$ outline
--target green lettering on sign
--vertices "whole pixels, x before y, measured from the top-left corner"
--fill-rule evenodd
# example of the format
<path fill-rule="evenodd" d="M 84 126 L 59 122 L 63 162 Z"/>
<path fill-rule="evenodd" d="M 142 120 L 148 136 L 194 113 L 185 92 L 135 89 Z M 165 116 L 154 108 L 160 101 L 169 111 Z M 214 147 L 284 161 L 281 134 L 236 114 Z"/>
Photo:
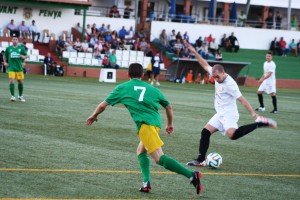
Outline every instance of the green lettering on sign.
<path fill-rule="evenodd" d="M 61 11 L 46 10 L 40 10 L 39 15 L 39 16 L 50 17 L 54 19 L 59 18 L 61 18 Z"/>
<path fill-rule="evenodd" d="M 12 14 L 16 14 L 16 12 L 18 8 L 19 7 L 4 6 L 0 6 L 0 13 Z"/>

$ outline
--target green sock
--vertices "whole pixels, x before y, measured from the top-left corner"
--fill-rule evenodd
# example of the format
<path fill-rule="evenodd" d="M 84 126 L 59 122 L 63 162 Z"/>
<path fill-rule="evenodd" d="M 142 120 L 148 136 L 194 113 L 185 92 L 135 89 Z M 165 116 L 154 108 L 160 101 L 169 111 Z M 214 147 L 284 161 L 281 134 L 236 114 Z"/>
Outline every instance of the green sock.
<path fill-rule="evenodd" d="M 23 92 L 23 83 L 19 83 L 18 86 L 19 96 L 22 96 Z"/>
<path fill-rule="evenodd" d="M 14 95 L 15 93 L 15 88 L 14 84 L 10 84 L 9 86 L 10 92 L 12 96 L 16 96 Z"/>
<path fill-rule="evenodd" d="M 166 155 L 164 155 L 160 157 L 159 162 L 158 164 L 164 167 L 164 168 L 176 173 L 181 174 L 188 178 L 192 177 L 192 171 L 188 169 L 181 164 L 179 162 L 172 158 Z"/>
<path fill-rule="evenodd" d="M 150 160 L 147 154 L 148 153 L 143 153 L 138 155 L 138 160 L 142 174 L 144 183 L 145 182 L 150 181 Z"/>

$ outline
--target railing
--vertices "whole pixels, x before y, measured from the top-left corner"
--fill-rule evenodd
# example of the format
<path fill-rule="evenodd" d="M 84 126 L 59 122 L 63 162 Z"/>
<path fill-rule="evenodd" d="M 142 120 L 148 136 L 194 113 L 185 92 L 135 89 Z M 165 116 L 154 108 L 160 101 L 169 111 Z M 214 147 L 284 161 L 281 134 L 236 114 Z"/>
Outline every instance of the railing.
<path fill-rule="evenodd" d="M 105 17 L 109 17 L 109 12 L 110 14 L 111 7 L 106 7 L 96 6 L 92 6 L 94 7 L 90 7 L 90 9 L 86 11 L 86 14 L 89 16 L 96 16 Z M 119 14 L 120 14 L 120 18 L 123 18 L 124 16 L 124 12 L 125 8 L 118 8 Z M 129 18 L 131 19 L 135 19 L 135 10 L 133 9 L 131 10 Z M 81 9 L 80 12 L 76 11 L 75 10 L 75 14 L 83 15 L 83 11 Z"/>

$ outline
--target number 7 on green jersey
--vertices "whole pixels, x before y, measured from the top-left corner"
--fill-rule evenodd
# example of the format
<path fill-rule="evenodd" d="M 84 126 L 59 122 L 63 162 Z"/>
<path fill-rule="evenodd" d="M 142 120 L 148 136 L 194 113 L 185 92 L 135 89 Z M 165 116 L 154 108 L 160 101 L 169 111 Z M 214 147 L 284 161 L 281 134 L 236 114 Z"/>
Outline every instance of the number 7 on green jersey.
<path fill-rule="evenodd" d="M 138 86 L 134 86 L 134 90 L 137 91 L 138 90 L 142 90 L 139 97 L 138 101 L 143 101 L 145 92 L 146 92 L 146 87 Z"/>

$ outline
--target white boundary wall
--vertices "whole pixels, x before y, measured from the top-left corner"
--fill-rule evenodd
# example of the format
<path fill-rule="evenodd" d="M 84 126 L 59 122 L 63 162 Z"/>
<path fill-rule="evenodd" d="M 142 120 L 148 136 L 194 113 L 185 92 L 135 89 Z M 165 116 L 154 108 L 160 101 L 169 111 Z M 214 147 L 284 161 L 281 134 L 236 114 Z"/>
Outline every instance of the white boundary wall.
<path fill-rule="evenodd" d="M 151 27 L 151 40 L 152 42 L 155 38 L 159 38 L 160 32 L 165 29 L 168 36 L 174 28 L 176 35 L 179 30 L 182 36 L 186 30 L 190 38 L 190 42 L 194 43 L 200 36 L 203 38 L 208 36 L 212 33 L 212 37 L 216 38 L 216 42 L 219 44 L 224 32 L 228 37 L 233 31 L 240 44 L 240 48 L 249 49 L 258 49 L 265 50 L 269 48 L 271 42 L 276 36 L 279 41 L 280 36 L 285 38 L 283 39 L 287 42 L 287 46 L 293 38 L 298 43 L 300 39 L 300 32 L 298 31 L 277 30 L 269 29 L 263 29 L 243 27 L 225 26 L 216 25 L 198 24 L 190 24 L 163 22 L 157 21 L 153 21 Z"/>

